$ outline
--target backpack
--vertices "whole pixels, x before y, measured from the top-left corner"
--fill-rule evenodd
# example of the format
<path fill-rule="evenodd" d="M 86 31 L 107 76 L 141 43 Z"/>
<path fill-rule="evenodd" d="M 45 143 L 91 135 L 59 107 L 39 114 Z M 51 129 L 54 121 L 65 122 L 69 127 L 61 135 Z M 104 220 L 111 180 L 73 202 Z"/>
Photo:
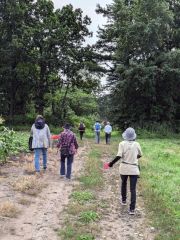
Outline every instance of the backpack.
<path fill-rule="evenodd" d="M 79 128 L 79 130 L 85 130 L 85 127 L 83 123 L 80 123 Z"/>
<path fill-rule="evenodd" d="M 101 127 L 100 123 L 96 123 L 95 126 L 95 131 L 100 131 Z"/>
<path fill-rule="evenodd" d="M 70 144 L 67 143 L 61 146 L 60 153 L 61 151 L 61 155 L 65 156 L 69 156 L 70 152 L 68 151 L 70 151 L 70 147 L 74 140 L 74 136 L 73 136 L 70 142 L 68 143 Z"/>

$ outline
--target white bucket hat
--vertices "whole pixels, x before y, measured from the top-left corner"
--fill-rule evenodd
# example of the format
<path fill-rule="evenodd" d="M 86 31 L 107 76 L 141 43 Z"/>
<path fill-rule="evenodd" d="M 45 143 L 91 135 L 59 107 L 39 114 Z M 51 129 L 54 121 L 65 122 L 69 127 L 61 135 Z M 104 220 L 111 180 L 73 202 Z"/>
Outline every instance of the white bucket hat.
<path fill-rule="evenodd" d="M 124 140 L 131 141 L 136 139 L 136 134 L 134 129 L 130 127 L 126 129 L 122 135 L 122 136 Z"/>

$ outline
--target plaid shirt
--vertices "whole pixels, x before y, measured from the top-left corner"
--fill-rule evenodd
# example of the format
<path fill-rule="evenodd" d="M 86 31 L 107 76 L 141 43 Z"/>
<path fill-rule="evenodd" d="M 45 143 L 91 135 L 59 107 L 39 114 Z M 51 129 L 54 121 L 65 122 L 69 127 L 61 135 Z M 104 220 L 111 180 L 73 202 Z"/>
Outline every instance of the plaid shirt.
<path fill-rule="evenodd" d="M 75 134 L 71 131 L 68 129 L 66 129 L 60 134 L 58 142 L 57 147 L 61 149 L 62 146 L 69 146 L 69 153 L 73 155 L 75 154 L 77 149 L 78 149 L 78 145 Z"/>

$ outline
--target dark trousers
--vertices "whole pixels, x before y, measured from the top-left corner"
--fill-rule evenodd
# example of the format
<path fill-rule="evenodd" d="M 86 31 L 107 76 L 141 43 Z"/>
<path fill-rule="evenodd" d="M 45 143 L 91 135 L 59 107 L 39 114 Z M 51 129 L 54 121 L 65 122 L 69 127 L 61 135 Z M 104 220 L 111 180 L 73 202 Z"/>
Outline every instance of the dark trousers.
<path fill-rule="evenodd" d="M 105 133 L 106 144 L 109 144 L 110 143 L 111 133 Z"/>
<path fill-rule="evenodd" d="M 136 185 L 138 176 L 136 175 L 121 175 L 121 191 L 122 201 L 126 201 L 127 195 L 127 180 L 129 176 L 130 180 L 130 191 L 131 195 L 130 210 L 134 210 L 135 209 L 136 201 Z"/>
<path fill-rule="evenodd" d="M 79 131 L 80 135 L 80 139 L 82 140 L 84 132 L 85 131 Z"/>
<path fill-rule="evenodd" d="M 65 177 L 70 179 L 71 178 L 72 166 L 74 155 L 64 156 L 66 155 L 61 155 L 61 159 L 60 170 L 60 175 L 65 175 L 67 176 Z M 65 161 L 67 158 L 67 171 L 65 165 Z"/>

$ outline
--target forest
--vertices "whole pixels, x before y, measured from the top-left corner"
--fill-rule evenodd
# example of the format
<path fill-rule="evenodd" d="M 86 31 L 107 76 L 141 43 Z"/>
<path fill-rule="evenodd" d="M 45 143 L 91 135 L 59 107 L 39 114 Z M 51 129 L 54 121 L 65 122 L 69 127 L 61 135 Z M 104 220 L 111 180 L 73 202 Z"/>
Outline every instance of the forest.
<path fill-rule="evenodd" d="M 86 44 L 86 39 L 92 37 L 92 33 L 88 30 L 91 20 L 88 16 L 84 16 L 81 9 L 74 9 L 72 5 L 67 5 L 59 9 L 55 9 L 52 1 L 48 0 L 23 0 L 19 1 L 7 0 L 1 0 L 0 21 L 0 106 L 0 113 L 5 119 L 8 124 L 19 125 L 32 123 L 37 113 L 44 115 L 46 119 L 54 125 L 59 125 L 68 120 L 72 125 L 82 120 L 90 127 L 95 119 L 108 120 L 115 126 L 119 128 L 130 125 L 151 130 L 164 128 L 179 132 L 180 110 L 180 52 L 179 48 L 180 40 L 180 2 L 175 0 L 146 1 L 132 0 L 114 0 L 112 4 L 104 8 L 98 5 L 96 9 L 97 14 L 102 14 L 107 20 L 107 24 L 98 29 L 98 42 L 93 45 Z M 101 77 L 106 77 L 106 85 L 102 86 Z"/>

